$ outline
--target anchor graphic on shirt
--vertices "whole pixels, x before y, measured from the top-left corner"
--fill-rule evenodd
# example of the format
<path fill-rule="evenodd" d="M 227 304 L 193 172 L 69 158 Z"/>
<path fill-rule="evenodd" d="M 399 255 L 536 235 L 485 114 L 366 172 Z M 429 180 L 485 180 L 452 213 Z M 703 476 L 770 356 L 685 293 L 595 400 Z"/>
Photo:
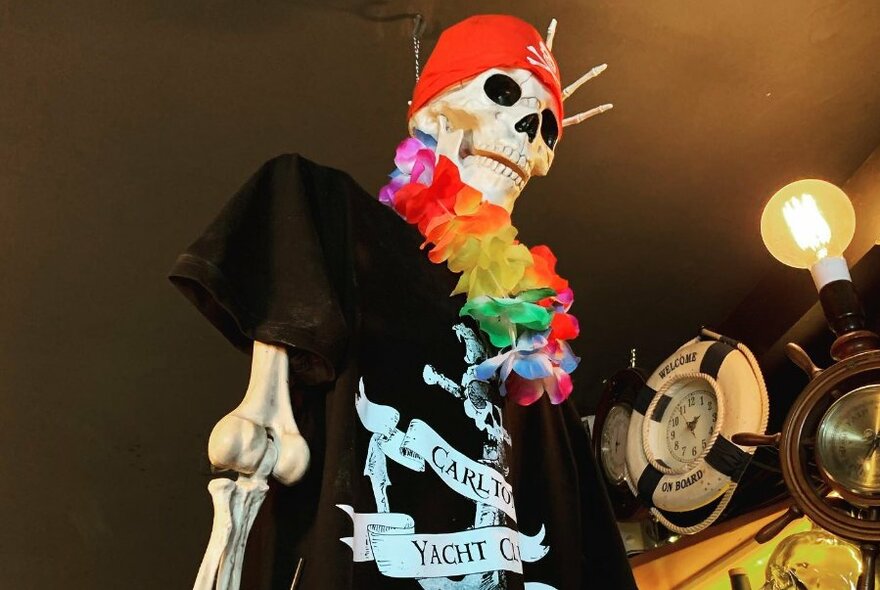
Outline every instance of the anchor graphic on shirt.
<path fill-rule="evenodd" d="M 465 348 L 466 371 L 458 382 L 442 374 L 430 365 L 425 365 L 422 376 L 426 384 L 438 386 L 462 401 L 464 412 L 486 436 L 481 459 L 474 460 L 457 451 L 424 421 L 413 419 L 404 432 L 398 428 L 400 414 L 395 408 L 369 401 L 362 379 L 356 399 L 356 407 L 363 426 L 372 433 L 363 472 L 371 481 L 377 513 L 356 513 L 351 506 L 337 505 L 353 519 L 354 536 L 340 539 L 352 548 L 355 562 L 374 561 L 383 575 L 401 578 L 414 578 L 426 590 L 505 589 L 504 570 L 522 573 L 522 563 L 542 559 L 550 549 L 543 544 L 544 528 L 531 537 L 505 526 L 506 518 L 517 521 L 512 488 L 507 482 L 506 450 L 512 442 L 503 425 L 501 409 L 491 403 L 488 385 L 475 377 L 475 366 L 487 358 L 485 349 L 473 330 L 459 323 L 452 329 Z M 464 531 L 441 534 L 419 534 L 415 532 L 415 523 L 409 515 L 392 512 L 387 493 L 390 482 L 387 467 L 388 458 L 412 470 L 422 472 L 429 466 L 447 487 L 475 502 L 475 515 L 472 527 Z M 527 590 L 554 590 L 548 585 L 526 582 Z M 449 576 L 464 576 L 452 581 Z"/>
<path fill-rule="evenodd" d="M 488 442 L 484 446 L 481 462 L 496 468 L 506 476 L 508 472 L 505 459 L 505 444 L 511 445 L 510 436 L 503 427 L 501 410 L 489 400 L 488 384 L 476 379 L 476 366 L 487 358 L 485 348 L 471 329 L 462 324 L 456 324 L 453 329 L 459 341 L 465 344 L 465 357 L 468 367 L 462 377 L 460 385 L 453 387 L 454 382 L 439 373 L 430 365 L 426 365 L 423 371 L 423 380 L 430 385 L 435 384 L 462 400 L 466 415 L 474 420 L 476 427 L 488 434 Z M 420 585 L 427 590 L 434 590 L 458 588 L 501 588 L 506 587 L 500 570 L 469 575 L 457 583 L 447 579 L 425 579 L 419 580 Z M 504 514 L 488 505 L 477 502 L 474 527 L 499 525 L 504 523 Z M 486 584 L 494 581 L 494 585 Z"/>

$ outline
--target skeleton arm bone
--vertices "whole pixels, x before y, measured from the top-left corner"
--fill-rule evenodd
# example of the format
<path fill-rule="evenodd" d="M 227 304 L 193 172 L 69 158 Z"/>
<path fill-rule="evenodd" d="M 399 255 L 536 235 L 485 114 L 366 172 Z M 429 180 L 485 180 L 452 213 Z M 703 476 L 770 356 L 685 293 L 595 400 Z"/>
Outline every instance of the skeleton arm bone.
<path fill-rule="evenodd" d="M 238 590 L 245 548 L 251 527 L 268 490 L 267 479 L 270 473 L 287 486 L 301 479 L 309 463 L 310 453 L 294 419 L 290 401 L 288 356 L 285 348 L 255 341 L 250 382 L 244 398 L 237 408 L 222 418 L 213 429 L 208 443 L 209 459 L 215 467 L 237 471 L 239 475 L 235 481 L 223 478 L 212 480 L 208 487 L 213 500 L 215 516 L 210 539 L 193 590 Z"/>
<path fill-rule="evenodd" d="M 285 485 L 290 485 L 300 480 L 308 465 L 310 456 L 308 447 L 300 432 L 294 419 L 290 400 L 288 355 L 284 347 L 255 341 L 250 381 L 244 398 L 237 408 L 222 418 L 213 429 L 208 443 L 209 459 L 213 465 L 222 469 L 230 469 L 243 474 L 254 474 L 269 444 L 274 444 L 278 452 L 278 458 L 271 473 Z"/>

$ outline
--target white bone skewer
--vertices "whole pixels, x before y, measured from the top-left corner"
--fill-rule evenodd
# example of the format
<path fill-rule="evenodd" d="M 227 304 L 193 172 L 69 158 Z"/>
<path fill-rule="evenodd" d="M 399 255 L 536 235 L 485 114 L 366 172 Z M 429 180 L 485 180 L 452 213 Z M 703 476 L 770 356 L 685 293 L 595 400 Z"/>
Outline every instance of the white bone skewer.
<path fill-rule="evenodd" d="M 594 116 L 601 114 L 610 110 L 613 108 L 613 104 L 607 103 L 570 117 L 563 118 L 563 127 L 579 124 Z"/>
<path fill-rule="evenodd" d="M 567 99 L 585 83 L 599 75 L 607 69 L 607 64 L 601 64 L 594 67 L 573 83 L 568 86 L 563 90 L 562 95 L 563 100 Z"/>
<path fill-rule="evenodd" d="M 546 36 L 545 44 L 548 50 L 552 50 L 554 40 L 556 32 L 557 24 L 557 19 L 552 18 L 549 24 Z"/>
<path fill-rule="evenodd" d="M 230 469 L 239 473 L 237 480 L 219 479 L 209 482 L 208 489 L 212 496 L 215 513 L 211 536 L 193 590 L 238 590 L 248 535 L 268 489 L 267 479 L 270 473 L 287 486 L 301 480 L 308 465 L 310 456 L 308 447 L 300 433 L 293 416 L 289 393 L 287 349 L 255 341 L 250 383 L 244 398 L 239 406 L 220 420 L 212 431 L 208 446 L 210 462 L 220 469 Z"/>

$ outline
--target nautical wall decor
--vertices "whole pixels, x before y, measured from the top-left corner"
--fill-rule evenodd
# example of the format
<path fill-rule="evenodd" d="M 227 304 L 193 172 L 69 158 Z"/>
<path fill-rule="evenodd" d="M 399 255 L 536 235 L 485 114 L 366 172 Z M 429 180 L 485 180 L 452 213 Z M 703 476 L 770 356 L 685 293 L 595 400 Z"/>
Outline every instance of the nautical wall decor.
<path fill-rule="evenodd" d="M 858 590 L 873 590 L 877 557 L 880 547 L 880 425 L 880 336 L 867 328 L 866 316 L 843 254 L 854 235 L 856 223 L 854 209 L 845 192 L 832 184 L 815 178 L 792 182 L 776 192 L 766 205 L 761 220 L 762 239 L 772 255 L 788 266 L 810 269 L 828 326 L 836 337 L 829 350 L 836 363 L 822 370 L 797 343 L 786 344 L 787 357 L 806 373 L 810 381 L 789 409 L 781 432 L 770 435 L 745 431 L 733 438 L 739 444 L 778 446 L 783 478 L 794 502 L 787 512 L 755 534 L 756 541 L 765 542 L 776 536 L 793 520 L 805 516 L 824 529 L 859 546 L 863 557 Z"/>
<path fill-rule="evenodd" d="M 762 374 L 751 352 L 741 343 L 704 329 L 697 338 L 685 344 L 658 366 L 636 398 L 627 437 L 626 464 L 630 489 L 665 527 L 680 534 L 693 534 L 711 525 L 721 514 L 729 502 L 755 448 L 731 443 L 731 436 L 749 426 L 759 433 L 765 429 L 769 415 L 768 397 Z"/>

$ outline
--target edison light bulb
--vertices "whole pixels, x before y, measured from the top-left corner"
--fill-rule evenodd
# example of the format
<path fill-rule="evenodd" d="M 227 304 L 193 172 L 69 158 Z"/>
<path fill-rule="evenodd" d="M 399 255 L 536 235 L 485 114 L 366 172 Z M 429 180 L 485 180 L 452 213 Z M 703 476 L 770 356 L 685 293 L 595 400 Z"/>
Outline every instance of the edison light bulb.
<path fill-rule="evenodd" d="M 815 179 L 807 179 L 788 184 L 777 192 L 765 206 L 761 220 L 761 236 L 769 252 L 781 262 L 792 267 L 810 269 L 818 288 L 831 281 L 850 278 L 842 254 L 851 241 L 855 231 L 855 214 L 850 200 L 841 189 L 830 183 Z"/>

